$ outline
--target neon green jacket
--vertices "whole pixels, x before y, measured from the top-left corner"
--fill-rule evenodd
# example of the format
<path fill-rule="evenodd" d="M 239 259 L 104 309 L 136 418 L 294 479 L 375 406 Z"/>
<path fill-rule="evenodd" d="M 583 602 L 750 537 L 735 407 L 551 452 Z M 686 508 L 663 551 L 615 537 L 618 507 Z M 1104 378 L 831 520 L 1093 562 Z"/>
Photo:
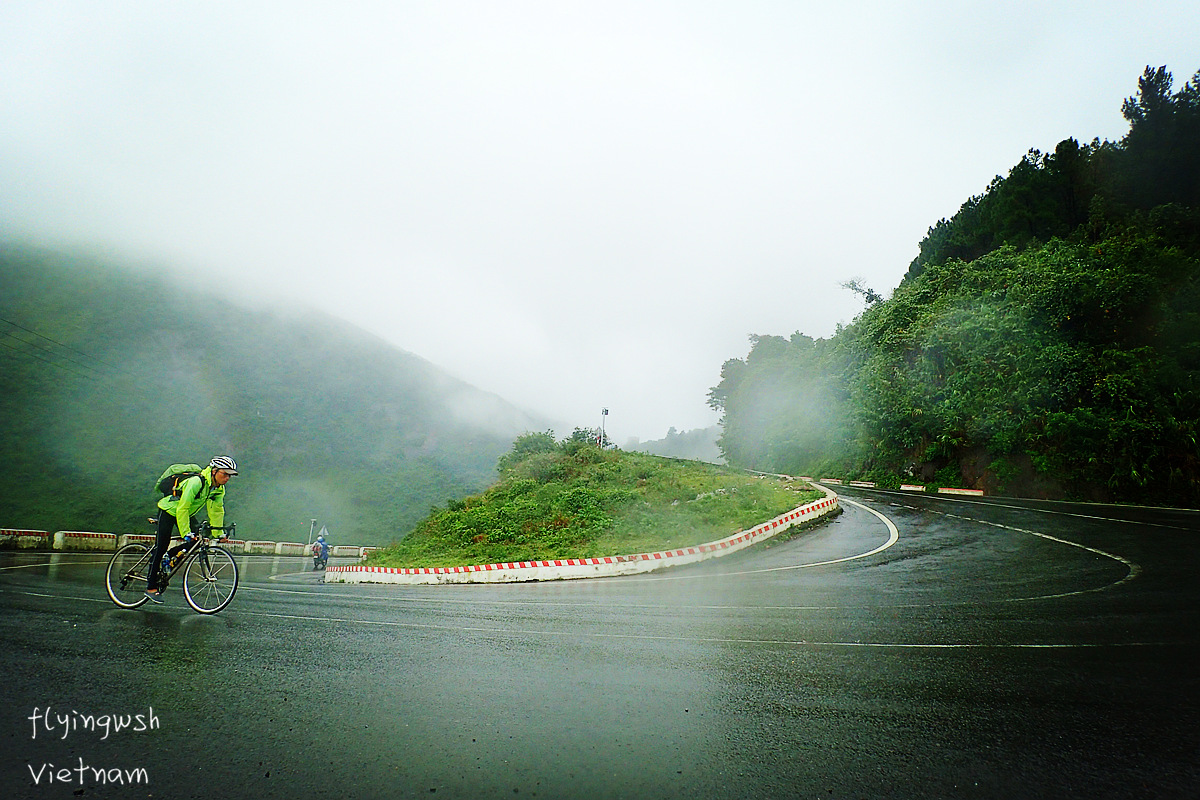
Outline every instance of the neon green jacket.
<path fill-rule="evenodd" d="M 190 530 L 190 518 L 200 510 L 201 506 L 207 504 L 207 518 L 212 527 L 222 527 L 224 519 L 223 499 L 225 492 L 225 486 L 215 486 L 212 482 L 212 467 L 205 467 L 200 474 L 188 479 L 181 484 L 181 496 L 177 498 L 170 496 L 163 497 L 158 503 L 159 508 L 173 514 L 176 518 L 180 535 L 186 535 Z"/>

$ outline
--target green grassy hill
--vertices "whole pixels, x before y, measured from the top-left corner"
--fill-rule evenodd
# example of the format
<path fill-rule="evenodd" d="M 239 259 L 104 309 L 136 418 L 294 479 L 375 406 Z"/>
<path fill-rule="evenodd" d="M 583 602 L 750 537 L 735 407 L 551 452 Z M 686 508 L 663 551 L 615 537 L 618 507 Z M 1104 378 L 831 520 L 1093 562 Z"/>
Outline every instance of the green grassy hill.
<path fill-rule="evenodd" d="M 409 536 L 390 548 L 372 554 L 369 564 L 392 567 L 441 567 L 560 558 L 590 558 L 687 547 L 724 538 L 824 496 L 820 491 L 781 479 L 760 477 L 710 464 L 600 448 L 581 437 L 557 443 L 549 432 L 525 434 L 500 461 L 501 480 L 482 494 L 455 501 L 429 515 Z"/>
<path fill-rule="evenodd" d="M 6 461 L 0 473 L 0 527 L 133 531 L 154 507 L 153 481 L 169 462 L 206 461 L 217 452 L 234 455 L 242 472 L 229 489 L 227 515 L 247 538 L 305 540 L 313 517 L 328 527 L 336 543 L 381 544 L 400 538 L 435 505 L 481 489 L 494 481 L 496 460 L 521 432 L 546 426 L 501 400 L 445 375 L 429 363 L 342 322 L 310 312 L 287 317 L 245 308 L 222 299 L 201 272 L 170 274 L 121 267 L 92 258 L 0 244 L 0 363 L 5 385 L 0 397 L 0 440 Z"/>

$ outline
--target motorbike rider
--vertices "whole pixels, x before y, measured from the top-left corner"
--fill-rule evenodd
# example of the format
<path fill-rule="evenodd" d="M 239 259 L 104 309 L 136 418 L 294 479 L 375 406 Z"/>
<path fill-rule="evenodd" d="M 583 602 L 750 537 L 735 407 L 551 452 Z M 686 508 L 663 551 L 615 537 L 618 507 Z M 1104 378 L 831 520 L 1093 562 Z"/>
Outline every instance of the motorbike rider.
<path fill-rule="evenodd" d="M 314 569 L 317 562 L 327 563 L 329 554 L 329 547 L 323 535 L 319 535 L 313 547 L 314 563 Z"/>

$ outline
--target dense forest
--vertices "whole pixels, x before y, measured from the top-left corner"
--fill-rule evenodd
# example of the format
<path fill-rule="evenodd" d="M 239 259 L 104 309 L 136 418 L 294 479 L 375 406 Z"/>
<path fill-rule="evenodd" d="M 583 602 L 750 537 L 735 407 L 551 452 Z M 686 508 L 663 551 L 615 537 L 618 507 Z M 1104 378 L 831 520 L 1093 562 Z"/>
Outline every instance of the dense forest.
<path fill-rule="evenodd" d="M 1119 142 L 1064 140 L 1050 154 L 1032 150 L 1012 169 L 929 230 L 899 287 L 887 299 L 869 287 L 848 283 L 867 300 L 867 310 L 828 339 L 753 335 L 748 357 L 726 361 L 708 402 L 723 414 L 720 446 L 729 464 L 772 471 L 876 480 L 885 487 L 907 482 L 974 488 L 1011 495 L 1197 506 L 1200 499 L 1200 72 L 1175 93 L 1171 73 L 1148 67 L 1122 108 L 1130 129 Z"/>
<path fill-rule="evenodd" d="M 328 528 L 335 544 L 383 544 L 399 538 L 436 505 L 487 487 L 495 478 L 495 462 L 520 432 L 545 425 L 501 400 L 446 375 L 431 364 L 347 324 L 313 312 L 278 313 L 248 308 L 222 299 L 202 273 L 170 272 L 147 265 L 116 264 L 91 256 L 0 244 L 0 368 L 5 378 L 0 400 L 0 437 L 5 463 L 0 473 L 0 527 L 123 532 L 142 529 L 156 499 L 153 482 L 169 463 L 206 461 L 218 452 L 233 455 L 241 471 L 228 491 L 227 515 L 247 538 L 304 542 L 313 518 Z"/>

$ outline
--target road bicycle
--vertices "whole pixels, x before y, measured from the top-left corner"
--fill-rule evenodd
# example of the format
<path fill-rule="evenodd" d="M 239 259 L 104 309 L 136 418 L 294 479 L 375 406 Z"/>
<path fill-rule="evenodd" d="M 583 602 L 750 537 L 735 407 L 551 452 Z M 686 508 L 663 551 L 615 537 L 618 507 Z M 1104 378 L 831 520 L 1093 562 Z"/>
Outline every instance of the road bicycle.
<path fill-rule="evenodd" d="M 150 568 L 161 569 L 158 585 L 160 590 L 166 589 L 170 581 L 178 572 L 183 571 L 183 594 L 188 604 L 200 614 L 214 614 L 225 608 L 231 601 L 237 589 L 239 580 L 237 564 L 229 551 L 214 542 L 233 536 L 236 526 L 214 527 L 205 522 L 200 524 L 196 540 L 187 551 L 179 553 L 173 566 L 165 570 L 162 565 L 149 563 L 153 547 L 142 543 L 132 543 L 119 548 L 109 562 L 106 573 L 106 590 L 113 602 L 123 608 L 136 608 L 149 601 L 145 595 Z M 208 535 L 210 531 L 218 531 L 222 534 L 215 540 Z"/>

